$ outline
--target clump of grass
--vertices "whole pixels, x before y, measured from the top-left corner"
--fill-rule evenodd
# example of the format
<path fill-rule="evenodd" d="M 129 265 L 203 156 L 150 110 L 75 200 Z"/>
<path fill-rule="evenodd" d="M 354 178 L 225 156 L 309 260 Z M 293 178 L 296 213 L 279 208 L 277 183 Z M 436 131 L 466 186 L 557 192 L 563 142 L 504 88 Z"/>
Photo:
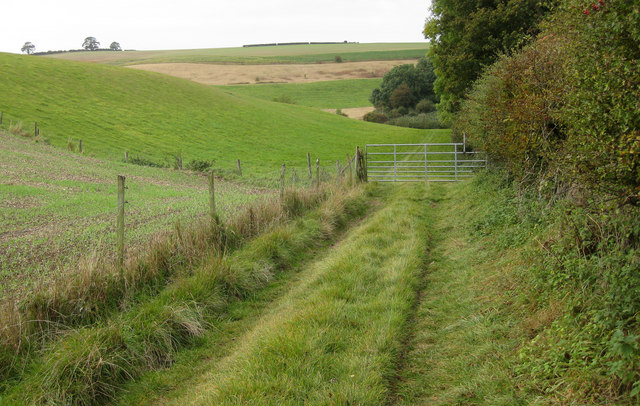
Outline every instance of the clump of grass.
<path fill-rule="evenodd" d="M 273 100 L 274 102 L 290 104 L 296 104 L 296 103 L 293 98 L 290 95 L 284 94 L 281 95 L 273 98 Z"/>
<path fill-rule="evenodd" d="M 148 293 L 146 298 L 139 298 L 124 312 L 99 323 L 69 332 L 43 352 L 42 356 L 30 365 L 23 380 L 9 392 L 9 399 L 31 404 L 92 404 L 111 399 L 124 382 L 138 376 L 145 371 L 165 367 L 173 362 L 178 351 L 205 331 L 225 309 L 230 300 L 241 299 L 263 287 L 271 281 L 276 273 L 286 268 L 298 257 L 322 241 L 336 236 L 336 219 L 363 214 L 368 204 L 362 187 L 346 193 L 330 195 L 320 209 L 312 212 L 302 220 L 283 224 L 256 239 L 230 257 L 225 258 L 210 252 L 192 272 L 179 274 L 171 284 L 157 294 Z"/>
<path fill-rule="evenodd" d="M 21 121 L 20 121 L 16 123 L 11 122 L 9 126 L 9 132 L 15 135 L 25 137 L 30 137 L 33 135 L 29 132 L 28 132 L 23 129 L 23 125 Z"/>

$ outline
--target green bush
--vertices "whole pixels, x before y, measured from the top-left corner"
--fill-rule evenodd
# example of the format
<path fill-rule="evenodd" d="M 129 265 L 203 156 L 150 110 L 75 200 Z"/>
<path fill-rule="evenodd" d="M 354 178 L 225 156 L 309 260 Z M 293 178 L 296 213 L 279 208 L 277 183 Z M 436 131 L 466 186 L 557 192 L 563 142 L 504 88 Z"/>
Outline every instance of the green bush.
<path fill-rule="evenodd" d="M 434 102 L 428 99 L 422 99 L 416 106 L 416 111 L 419 113 L 430 113 L 436 111 L 436 107 Z"/>
<path fill-rule="evenodd" d="M 384 113 L 377 111 L 373 111 L 368 113 L 363 117 L 364 121 L 372 122 L 377 123 L 383 124 L 387 122 L 388 121 L 388 117 Z"/>
<path fill-rule="evenodd" d="M 146 166 L 152 167 L 163 168 L 167 166 L 165 165 L 146 158 L 138 156 L 134 156 L 129 158 L 128 162 L 135 165 Z"/>
<path fill-rule="evenodd" d="M 274 102 L 290 104 L 296 104 L 296 103 L 293 98 L 289 95 L 283 94 L 283 95 L 273 98 L 273 100 Z"/>
<path fill-rule="evenodd" d="M 213 160 L 203 160 L 193 159 L 195 160 L 191 160 L 186 166 L 186 169 L 199 172 L 206 172 L 210 170 L 213 165 L 215 161 Z"/>
<path fill-rule="evenodd" d="M 412 91 L 406 83 L 403 83 L 393 90 L 390 97 L 390 103 L 391 107 L 396 108 L 405 108 L 405 110 L 409 107 L 413 105 L 415 98 Z"/>

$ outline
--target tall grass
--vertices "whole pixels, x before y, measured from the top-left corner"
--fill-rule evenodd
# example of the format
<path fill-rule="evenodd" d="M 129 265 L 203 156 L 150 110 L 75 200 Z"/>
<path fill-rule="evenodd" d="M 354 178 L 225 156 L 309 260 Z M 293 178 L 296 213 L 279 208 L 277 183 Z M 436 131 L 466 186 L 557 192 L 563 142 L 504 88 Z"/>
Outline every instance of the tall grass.
<path fill-rule="evenodd" d="M 246 209 L 227 222 L 202 222 L 193 227 L 178 227 L 171 233 L 159 237 L 144 251 L 128 260 L 123 270 L 111 263 L 104 265 L 94 259 L 87 261 L 85 269 L 53 285 L 50 289 L 27 300 L 15 309 L 5 309 L 5 322 L 7 314 L 20 322 L 3 330 L 3 372 L 6 378 L 24 382 L 11 392 L 11 398 L 30 403 L 92 404 L 112 396 L 121 383 L 147 370 L 170 364 L 178 350 L 204 331 L 229 300 L 235 300 L 263 286 L 295 256 L 312 247 L 320 240 L 331 238 L 347 219 L 362 213 L 365 206 L 363 188 L 345 192 L 326 185 L 317 190 L 288 190 L 283 201 L 266 201 Z M 323 205 L 303 221 L 288 222 L 292 217 L 319 205 L 324 201 Z M 272 229 L 232 256 L 223 255 L 241 246 L 245 240 Z"/>

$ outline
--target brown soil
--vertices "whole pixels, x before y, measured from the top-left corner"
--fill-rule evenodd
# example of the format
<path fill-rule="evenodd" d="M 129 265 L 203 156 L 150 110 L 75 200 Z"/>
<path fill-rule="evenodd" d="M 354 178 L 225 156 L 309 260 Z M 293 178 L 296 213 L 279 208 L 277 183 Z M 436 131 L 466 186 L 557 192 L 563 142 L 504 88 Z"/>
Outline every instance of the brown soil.
<path fill-rule="evenodd" d="M 130 68 L 166 74 L 173 76 L 187 79 L 200 83 L 210 85 L 251 84 L 260 83 L 299 83 L 334 80 L 372 78 L 383 77 L 389 70 L 398 65 L 405 64 L 415 64 L 416 60 L 395 60 L 391 61 L 376 61 L 312 64 L 245 65 L 229 65 L 194 63 L 170 63 L 137 65 L 129 66 Z"/>
<path fill-rule="evenodd" d="M 342 111 L 348 117 L 353 119 L 362 120 L 366 114 L 376 109 L 371 106 L 369 107 L 347 108 L 343 108 Z M 336 109 L 324 109 L 324 111 L 336 113 Z"/>

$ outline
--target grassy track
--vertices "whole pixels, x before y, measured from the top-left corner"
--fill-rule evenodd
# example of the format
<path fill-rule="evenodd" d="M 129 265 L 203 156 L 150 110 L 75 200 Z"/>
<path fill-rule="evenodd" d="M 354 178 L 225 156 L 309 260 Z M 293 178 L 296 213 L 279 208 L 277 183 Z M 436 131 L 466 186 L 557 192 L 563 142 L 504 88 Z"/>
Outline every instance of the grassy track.
<path fill-rule="evenodd" d="M 131 248 L 144 241 L 152 234 L 168 228 L 178 220 L 191 221 L 208 211 L 207 179 L 201 175 L 167 169 L 160 169 L 100 160 L 65 151 L 0 132 L 0 164 L 2 168 L 0 172 L 0 274 L 3 280 L 0 297 L 20 286 L 20 291 L 28 290 L 30 284 L 60 267 L 66 267 L 102 245 L 113 249 L 115 243 L 116 177 L 120 174 L 127 176 L 127 205 L 126 210 L 127 246 Z M 217 184 L 219 213 L 223 217 L 268 192 L 222 181 Z"/>
<path fill-rule="evenodd" d="M 311 107 L 326 109 L 338 109 L 371 106 L 369 99 L 374 88 L 379 86 L 383 79 L 354 79 L 348 80 L 327 81 L 297 84 L 270 84 L 248 85 L 216 86 L 233 94 L 249 96 L 269 101 L 276 99 L 285 100 L 294 104 Z"/>
<path fill-rule="evenodd" d="M 87 52 L 55 54 L 51 57 L 74 60 L 98 62 L 116 65 L 126 65 L 146 63 L 160 63 L 183 62 L 250 64 L 301 63 L 333 62 L 336 55 L 340 55 L 345 62 L 349 62 L 373 60 L 386 60 L 419 58 L 424 56 L 429 46 L 425 43 L 370 43 L 368 44 L 328 44 L 252 47 L 182 50 L 149 51 L 107 52 Z"/>
<path fill-rule="evenodd" d="M 421 285 L 426 249 L 426 223 L 429 218 L 422 205 L 431 201 L 425 197 L 425 189 L 421 186 L 405 188 L 382 209 L 356 228 L 326 256 L 307 266 L 289 292 L 237 339 L 232 352 L 223 351 L 224 357 L 196 362 L 185 360 L 199 376 L 183 385 L 164 376 L 155 375 L 152 381 L 166 388 L 173 386 L 181 388 L 159 398 L 152 395 L 145 399 L 138 390 L 133 398 L 136 403 L 199 404 L 384 404 L 392 392 L 399 356 L 403 350 L 404 331 L 416 300 L 416 292 Z M 168 374 L 176 379 L 181 375 Z"/>
<path fill-rule="evenodd" d="M 517 350 L 526 337 L 522 322 L 527 319 L 526 309 L 517 305 L 520 293 L 514 271 L 524 264 L 519 248 L 510 248 L 511 243 L 504 244 L 501 235 L 482 236 L 474 235 L 472 225 L 487 213 L 499 211 L 494 198 L 472 181 L 463 184 L 440 186 L 444 191 L 436 221 L 430 224 L 433 238 L 425 286 L 412 329 L 412 337 L 407 344 L 406 364 L 401 374 L 394 403 L 400 405 L 524 405 L 533 403 L 533 399 L 523 391 L 514 371 L 517 361 Z"/>
<path fill-rule="evenodd" d="M 132 156 L 142 156 L 160 163 L 172 160 L 174 155 L 181 154 L 185 163 L 195 159 L 216 160 L 215 167 L 233 172 L 236 158 L 243 161 L 245 177 L 277 179 L 280 165 L 304 167 L 306 163 L 305 153 L 309 152 L 323 163 L 335 165 L 336 159 L 342 159 L 357 146 L 369 142 L 409 142 L 446 134 L 441 131 L 428 132 L 361 122 L 305 107 L 264 101 L 230 94 L 215 88 L 161 75 L 115 67 L 42 58 L 0 54 L 0 69 L 5 77 L 0 83 L 0 93 L 6 95 L 0 101 L 0 110 L 5 112 L 5 123 L 24 121 L 26 131 L 31 131 L 34 121 L 38 121 L 43 136 L 48 137 L 53 145 L 66 148 L 69 139 L 82 139 L 85 152 L 106 159 L 121 160 L 125 149 Z"/>

